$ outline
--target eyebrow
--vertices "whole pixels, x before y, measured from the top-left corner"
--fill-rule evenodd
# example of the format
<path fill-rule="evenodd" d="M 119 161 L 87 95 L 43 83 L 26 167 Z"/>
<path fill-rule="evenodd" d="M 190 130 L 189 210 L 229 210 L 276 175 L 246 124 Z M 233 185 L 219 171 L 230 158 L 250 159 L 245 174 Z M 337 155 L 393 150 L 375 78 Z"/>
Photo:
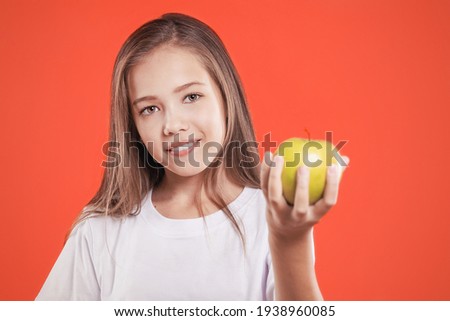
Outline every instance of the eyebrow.
<path fill-rule="evenodd" d="M 193 81 L 182 85 L 175 88 L 173 92 L 176 93 L 178 93 L 189 87 L 193 85 L 205 85 L 204 83 L 196 81 Z M 141 97 L 135 100 L 134 101 L 132 104 L 135 105 L 140 102 L 142 101 L 151 100 L 156 100 L 157 98 L 157 96 L 149 95 L 147 96 Z"/>

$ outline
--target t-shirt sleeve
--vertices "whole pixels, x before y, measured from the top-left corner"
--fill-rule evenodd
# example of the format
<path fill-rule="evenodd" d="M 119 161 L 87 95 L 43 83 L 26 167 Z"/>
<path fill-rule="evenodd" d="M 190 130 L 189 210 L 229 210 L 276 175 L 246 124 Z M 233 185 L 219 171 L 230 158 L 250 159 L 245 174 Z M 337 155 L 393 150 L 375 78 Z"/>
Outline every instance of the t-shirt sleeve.
<path fill-rule="evenodd" d="M 94 266 L 93 257 L 93 239 L 89 219 L 87 219 L 77 225 L 71 234 L 52 269 L 39 293 L 35 300 L 100 300 L 100 289 Z"/>

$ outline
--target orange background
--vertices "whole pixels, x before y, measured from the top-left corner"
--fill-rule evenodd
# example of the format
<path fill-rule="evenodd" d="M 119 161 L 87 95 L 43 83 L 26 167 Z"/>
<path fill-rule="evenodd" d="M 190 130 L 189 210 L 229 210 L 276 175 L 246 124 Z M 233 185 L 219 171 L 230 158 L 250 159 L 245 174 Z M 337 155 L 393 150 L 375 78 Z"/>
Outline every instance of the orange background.
<path fill-rule="evenodd" d="M 115 56 L 127 36 L 143 23 L 170 11 L 190 14 L 208 23 L 222 37 L 243 79 L 259 141 L 268 131 L 277 142 L 292 136 L 304 136 L 307 127 L 313 138 L 323 139 L 326 131 L 333 131 L 333 142 L 348 140 L 341 152 L 351 157 L 351 164 L 342 182 L 338 204 L 316 228 L 316 268 L 322 291 L 326 300 L 450 300 L 450 204 L 448 195 L 450 180 L 449 158 L 450 56 L 450 1 L 335 0 L 323 1 L 148 1 L 1 1 L 0 5 L 0 74 L 1 120 L 0 133 L 2 155 L 0 159 L 2 219 L 0 225 L 0 300 L 31 300 L 36 296 L 62 248 L 64 236 L 77 213 L 97 190 L 101 179 L 102 146 L 108 139 L 109 94 L 110 78 Z"/>

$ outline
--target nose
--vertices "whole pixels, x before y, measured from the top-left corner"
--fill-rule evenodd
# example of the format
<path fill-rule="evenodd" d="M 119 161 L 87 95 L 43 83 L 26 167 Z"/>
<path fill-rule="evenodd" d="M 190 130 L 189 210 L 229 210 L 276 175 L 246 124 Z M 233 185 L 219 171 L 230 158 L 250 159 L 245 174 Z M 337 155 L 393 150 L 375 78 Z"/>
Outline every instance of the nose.
<path fill-rule="evenodd" d="M 174 135 L 181 131 L 185 131 L 189 129 L 189 127 L 188 122 L 181 117 L 181 115 L 177 115 L 176 113 L 167 113 L 165 116 L 165 120 L 163 128 L 163 132 L 166 136 L 170 135 Z"/>

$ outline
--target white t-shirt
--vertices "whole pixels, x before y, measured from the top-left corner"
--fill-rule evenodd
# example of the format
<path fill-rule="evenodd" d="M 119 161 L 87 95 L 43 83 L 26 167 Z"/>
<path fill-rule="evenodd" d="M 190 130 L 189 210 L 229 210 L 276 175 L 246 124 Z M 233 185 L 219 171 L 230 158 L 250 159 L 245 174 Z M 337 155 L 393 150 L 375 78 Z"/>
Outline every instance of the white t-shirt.
<path fill-rule="evenodd" d="M 228 205 L 230 209 L 243 223 L 248 257 L 244 257 L 242 242 L 232 224 L 222 210 L 206 216 L 207 232 L 202 218 L 188 219 L 170 219 L 158 213 L 151 201 L 151 190 L 142 202 L 140 214 L 122 220 L 105 217 L 90 218 L 76 226 L 51 271 L 36 300 L 249 300 L 274 300 L 274 279 L 268 241 L 268 231 L 265 214 L 266 203 L 262 190 L 246 187 L 236 199 Z"/>

